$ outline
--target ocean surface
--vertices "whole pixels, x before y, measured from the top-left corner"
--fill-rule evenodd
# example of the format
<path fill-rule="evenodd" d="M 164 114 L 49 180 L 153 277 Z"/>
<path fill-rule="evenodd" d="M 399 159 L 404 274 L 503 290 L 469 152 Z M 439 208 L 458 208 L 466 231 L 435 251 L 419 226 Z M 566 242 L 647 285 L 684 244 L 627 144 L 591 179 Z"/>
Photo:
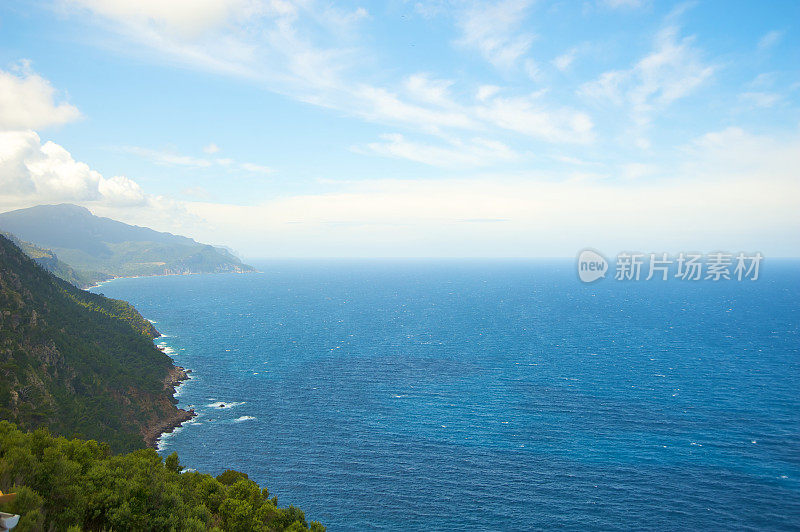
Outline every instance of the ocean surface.
<path fill-rule="evenodd" d="M 279 261 L 257 265 L 263 273 L 117 279 L 92 290 L 132 302 L 165 336 L 156 341 L 181 365 L 192 370 L 192 379 L 179 389 L 180 406 L 197 410 L 198 417 L 161 440 L 162 455 L 177 451 L 184 466 L 216 474 L 228 468 L 244 471 L 278 497 L 280 506 L 294 504 L 332 531 L 393 530 L 521 530 L 558 527 L 573 529 L 800 529 L 800 262 L 765 261 L 759 281 L 660 281 L 579 283 L 572 261 Z"/>

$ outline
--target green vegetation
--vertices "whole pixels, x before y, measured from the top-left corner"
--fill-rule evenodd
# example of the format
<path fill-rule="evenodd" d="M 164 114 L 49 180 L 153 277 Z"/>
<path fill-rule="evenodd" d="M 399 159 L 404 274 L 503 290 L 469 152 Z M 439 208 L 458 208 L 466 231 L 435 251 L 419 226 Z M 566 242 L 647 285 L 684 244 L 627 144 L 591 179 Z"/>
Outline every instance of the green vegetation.
<path fill-rule="evenodd" d="M 108 445 L 96 442 L 52 437 L 44 429 L 25 434 L 9 422 L 0 422 L 0 490 L 19 494 L 15 501 L 0 510 L 20 514 L 19 532 L 39 530 L 164 530 L 185 531 L 217 530 L 236 531 L 325 531 L 318 522 L 307 523 L 303 512 L 296 507 L 278 508 L 276 498 L 271 498 L 266 488 L 262 489 L 243 473 L 227 471 L 216 477 L 195 472 L 183 472 L 176 453 L 162 461 L 154 450 L 141 450 L 122 455 L 111 455 Z"/>
<path fill-rule="evenodd" d="M 110 280 L 112 276 L 98 272 L 77 270 L 60 260 L 55 253 L 49 250 L 19 239 L 10 233 L 0 231 L 0 235 L 4 236 L 16 244 L 24 253 L 30 257 L 40 265 L 58 277 L 80 288 L 86 288 L 103 281 Z"/>
<path fill-rule="evenodd" d="M 149 338 L 155 338 L 161 335 L 151 322 L 142 317 L 140 313 L 127 301 L 109 298 L 101 295 L 83 291 L 70 291 L 66 294 L 71 300 L 87 309 L 105 314 L 111 317 L 123 320 L 127 322 L 137 331 Z"/>
<path fill-rule="evenodd" d="M 201 244 L 189 238 L 122 223 L 111 219 L 94 216 L 89 210 L 75 205 L 63 204 L 59 205 L 42 205 L 0 214 L 0 229 L 8 231 L 37 248 L 58 258 L 62 262 L 44 266 L 59 276 L 78 286 L 85 286 L 108 277 L 121 276 L 253 271 L 252 267 L 244 264 L 225 248 Z"/>
<path fill-rule="evenodd" d="M 178 374 L 170 358 L 155 347 L 151 338 L 158 334 L 150 323 L 142 318 L 128 303 L 85 292 L 45 271 L 7 239 L 0 235 L 0 419 L 12 421 L 27 430 L 44 427 L 56 434 L 107 441 L 113 451 L 128 451 L 142 447 L 165 427 L 189 418 L 191 413 L 176 409 L 172 386 Z"/>

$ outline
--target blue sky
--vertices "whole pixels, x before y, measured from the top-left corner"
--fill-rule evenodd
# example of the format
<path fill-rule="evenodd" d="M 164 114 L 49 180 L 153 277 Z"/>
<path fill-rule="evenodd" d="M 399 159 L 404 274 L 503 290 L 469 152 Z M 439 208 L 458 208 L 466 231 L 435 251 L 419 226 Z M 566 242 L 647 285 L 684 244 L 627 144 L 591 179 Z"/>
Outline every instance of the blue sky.
<path fill-rule="evenodd" d="M 531 0 L 339 2 L 308 0 L 155 1 L 67 0 L 24 2 L 11 0 L 0 7 L 0 209 L 66 201 L 85 205 L 96 213 L 235 247 L 248 256 L 571 256 L 586 245 L 609 251 L 757 250 L 775 256 L 800 256 L 800 5 L 796 2 L 656 2 L 644 0 L 549 2 Z"/>

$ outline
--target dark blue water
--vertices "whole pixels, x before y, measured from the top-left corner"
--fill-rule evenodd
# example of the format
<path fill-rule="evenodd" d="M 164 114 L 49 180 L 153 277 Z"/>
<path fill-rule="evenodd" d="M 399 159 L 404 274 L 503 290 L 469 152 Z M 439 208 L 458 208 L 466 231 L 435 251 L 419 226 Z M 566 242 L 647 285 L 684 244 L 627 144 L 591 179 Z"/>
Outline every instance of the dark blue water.
<path fill-rule="evenodd" d="M 758 282 L 620 282 L 607 279 L 589 286 L 579 283 L 571 262 L 484 262 L 288 261 L 259 265 L 264 273 L 118 279 L 94 290 L 129 301 L 156 323 L 177 363 L 193 370 L 194 378 L 180 389 L 180 406 L 196 408 L 198 418 L 162 440 L 162 453 L 178 452 L 184 465 L 217 474 L 227 467 L 245 471 L 286 505 L 295 504 L 333 530 L 525 529 L 551 527 L 622 529 L 742 528 L 797 529 L 800 525 L 800 263 L 766 262 Z"/>

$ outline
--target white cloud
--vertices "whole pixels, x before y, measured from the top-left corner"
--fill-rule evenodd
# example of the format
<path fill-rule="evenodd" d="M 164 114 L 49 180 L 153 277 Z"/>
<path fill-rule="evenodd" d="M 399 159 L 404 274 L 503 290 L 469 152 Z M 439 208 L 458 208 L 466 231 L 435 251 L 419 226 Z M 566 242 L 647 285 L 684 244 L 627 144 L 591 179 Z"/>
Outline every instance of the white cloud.
<path fill-rule="evenodd" d="M 542 81 L 543 75 L 538 63 L 534 60 L 530 58 L 526 58 L 523 63 L 523 69 L 529 78 L 533 81 L 537 82 Z"/>
<path fill-rule="evenodd" d="M 209 143 L 208 145 L 204 146 L 203 151 L 207 154 L 211 155 L 216 153 L 220 151 L 220 148 L 214 143 Z"/>
<path fill-rule="evenodd" d="M 122 176 L 115 176 L 107 179 L 84 163 L 75 160 L 65 148 L 51 141 L 43 143 L 34 131 L 0 131 L 0 182 L 5 195 L 23 198 L 31 197 L 39 201 L 80 201 L 103 202 L 110 205 L 143 205 L 147 203 L 147 197 L 136 182 Z"/>
<path fill-rule="evenodd" d="M 203 200 L 211 200 L 213 197 L 209 191 L 203 187 L 187 187 L 180 192 L 185 195 L 196 199 Z"/>
<path fill-rule="evenodd" d="M 190 38 L 225 25 L 232 16 L 254 16 L 268 7 L 278 10 L 291 8 L 291 2 L 274 1 L 264 4 L 250 0 L 138 0 L 134 2 L 123 0 L 66 0 L 66 2 L 87 8 L 94 12 L 109 18 L 144 25 L 151 25 L 167 32 Z"/>
<path fill-rule="evenodd" d="M 594 137 L 592 120 L 588 115 L 568 108 L 558 109 L 550 109 L 545 106 L 535 97 L 528 97 L 502 98 L 498 97 L 490 100 L 483 106 L 478 109 L 478 115 L 484 120 L 504 129 L 550 142 L 569 143 L 587 143 L 593 141 Z"/>
<path fill-rule="evenodd" d="M 564 71 L 568 70 L 574 61 L 577 55 L 577 50 L 574 48 L 569 50 L 563 54 L 555 58 L 553 61 L 554 66 L 560 71 Z"/>
<path fill-rule="evenodd" d="M 182 166 L 200 169 L 205 168 L 211 168 L 216 166 L 227 167 L 235 166 L 242 170 L 253 173 L 264 174 L 270 173 L 274 170 L 265 166 L 248 162 L 237 163 L 234 159 L 228 158 L 207 158 L 195 157 L 181 154 L 171 151 L 157 150 L 135 146 L 125 146 L 118 148 L 122 151 L 136 155 L 157 165 L 164 166 Z M 212 154 L 219 150 L 215 144 L 210 144 L 202 150 L 208 154 Z"/>
<path fill-rule="evenodd" d="M 621 166 L 621 176 L 626 179 L 638 179 L 652 174 L 656 169 L 654 165 L 643 163 L 628 163 Z"/>
<path fill-rule="evenodd" d="M 135 146 L 123 146 L 119 150 L 133 154 L 148 160 L 158 165 L 167 166 L 184 166 L 200 168 L 206 168 L 212 166 L 214 161 L 206 159 L 188 156 L 166 151 L 156 150 Z"/>
<path fill-rule="evenodd" d="M 80 117 L 80 113 L 76 107 L 67 103 L 57 101 L 57 92 L 48 81 L 32 71 L 28 62 L 24 61 L 11 72 L 0 70 L 0 129 L 15 130 L 40 129 L 73 121 Z"/>
<path fill-rule="evenodd" d="M 517 66 L 519 62 L 528 52 L 534 39 L 533 35 L 518 31 L 532 3 L 532 0 L 503 0 L 499 2 L 475 3 L 457 15 L 457 24 L 462 34 L 458 41 L 459 45 L 478 50 L 484 58 L 497 68 L 508 70 Z"/>
<path fill-rule="evenodd" d="M 771 182 L 783 180 L 792 182 L 796 185 L 800 185 L 797 170 L 800 166 L 800 138 L 797 134 L 785 139 L 754 135 L 738 127 L 730 127 L 723 130 L 705 134 L 698 138 L 685 150 L 688 155 L 684 168 L 686 172 L 695 175 L 716 172 L 731 176 L 753 176 L 754 181 L 762 181 L 766 187 Z"/>
<path fill-rule="evenodd" d="M 601 0 L 601 4 L 609 8 L 614 9 L 626 8 L 629 9 L 642 7 L 645 3 L 644 0 Z"/>
<path fill-rule="evenodd" d="M 783 31 L 774 30 L 766 33 L 759 41 L 757 46 L 759 50 L 763 51 L 773 47 L 780 42 L 784 34 Z"/>
<path fill-rule="evenodd" d="M 751 81 L 747 84 L 748 88 L 762 90 L 771 87 L 776 83 L 778 76 L 776 72 L 764 72 L 759 74 Z"/>
<path fill-rule="evenodd" d="M 714 72 L 715 67 L 704 64 L 700 57 L 700 52 L 692 46 L 693 38 L 678 39 L 678 30 L 674 27 L 668 27 L 659 32 L 655 40 L 655 50 L 640 60 L 630 69 L 605 72 L 597 79 L 581 86 L 579 93 L 587 97 L 600 101 L 607 101 L 614 105 L 627 107 L 631 117 L 638 126 L 648 125 L 654 115 L 679 99 L 684 98 L 710 78 Z"/>
<path fill-rule="evenodd" d="M 428 165 L 446 168 L 471 168 L 491 165 L 516 159 L 520 156 L 506 145 L 500 142 L 478 138 L 466 143 L 455 139 L 445 146 L 433 146 L 428 144 L 409 141 L 399 134 L 382 135 L 383 142 L 368 144 L 367 151 L 384 156 L 406 159 Z"/>
<path fill-rule="evenodd" d="M 362 105 L 362 109 L 354 111 L 361 116 L 374 120 L 405 124 L 413 124 L 426 131 L 435 131 L 442 128 L 475 129 L 479 127 L 475 120 L 469 115 L 468 111 L 459 109 L 454 105 L 447 108 L 423 106 L 410 103 L 405 101 L 389 90 L 368 85 L 363 85 L 356 90 L 357 102 Z"/>
<path fill-rule="evenodd" d="M 485 101 L 496 95 L 497 93 L 501 91 L 501 87 L 494 85 L 481 85 L 478 89 L 476 96 L 479 101 Z"/>
<path fill-rule="evenodd" d="M 243 169 L 249 172 L 263 174 L 268 174 L 274 171 L 270 168 L 265 166 L 252 163 L 241 163 L 240 166 Z"/>
<path fill-rule="evenodd" d="M 407 91 L 414 99 L 427 103 L 445 106 L 450 106 L 452 101 L 449 91 L 454 82 L 451 80 L 446 80 L 432 79 L 428 74 L 415 74 L 406 78 L 404 84 Z"/>
<path fill-rule="evenodd" d="M 771 107 L 780 102 L 782 98 L 779 94 L 757 91 L 748 91 L 750 92 L 745 92 L 740 95 L 740 99 L 746 104 L 753 107 L 766 108 Z"/>

